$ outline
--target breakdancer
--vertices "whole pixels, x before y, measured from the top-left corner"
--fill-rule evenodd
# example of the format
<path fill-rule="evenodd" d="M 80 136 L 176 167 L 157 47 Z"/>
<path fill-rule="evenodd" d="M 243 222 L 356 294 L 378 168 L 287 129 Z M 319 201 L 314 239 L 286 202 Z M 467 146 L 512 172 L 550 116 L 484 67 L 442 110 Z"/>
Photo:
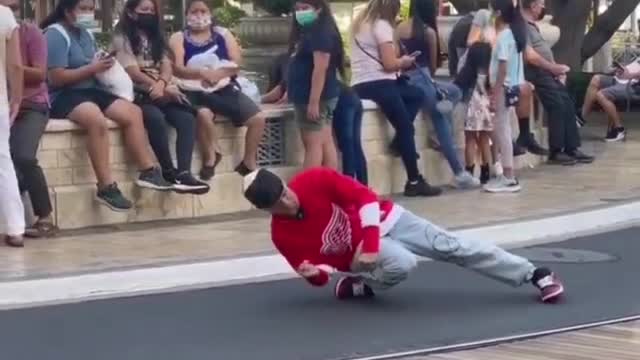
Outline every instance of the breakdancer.
<path fill-rule="evenodd" d="M 337 281 L 335 292 L 336 298 L 372 297 L 375 291 L 387 289 L 406 279 L 417 262 L 416 255 L 456 264 L 512 286 L 519 286 L 528 282 L 539 289 L 542 302 L 549 302 L 558 298 L 564 291 L 562 283 L 549 269 L 536 266 L 526 259 L 508 252 L 486 241 L 458 237 L 386 199 L 381 199 L 370 189 L 354 180 L 328 168 L 312 168 L 295 175 L 287 185 L 275 174 L 265 169 L 255 170 L 244 177 L 244 196 L 256 207 L 272 213 L 271 234 L 274 245 L 299 275 L 315 286 L 326 286 L 333 270 L 351 273 Z"/>

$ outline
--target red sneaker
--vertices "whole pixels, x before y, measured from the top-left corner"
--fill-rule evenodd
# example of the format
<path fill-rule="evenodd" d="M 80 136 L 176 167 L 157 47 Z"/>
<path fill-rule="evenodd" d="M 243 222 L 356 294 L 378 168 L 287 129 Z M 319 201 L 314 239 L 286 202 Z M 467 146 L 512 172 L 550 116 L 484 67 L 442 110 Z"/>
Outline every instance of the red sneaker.
<path fill-rule="evenodd" d="M 339 299 L 343 300 L 351 298 L 369 298 L 374 296 L 374 293 L 372 289 L 362 281 L 352 277 L 343 277 L 336 282 L 335 291 L 335 296 Z"/>
<path fill-rule="evenodd" d="M 541 298 L 542 302 L 551 302 L 555 301 L 563 294 L 564 290 L 564 286 L 554 273 L 548 273 L 550 274 L 540 278 L 534 283 L 536 287 L 538 287 L 541 293 Z"/>

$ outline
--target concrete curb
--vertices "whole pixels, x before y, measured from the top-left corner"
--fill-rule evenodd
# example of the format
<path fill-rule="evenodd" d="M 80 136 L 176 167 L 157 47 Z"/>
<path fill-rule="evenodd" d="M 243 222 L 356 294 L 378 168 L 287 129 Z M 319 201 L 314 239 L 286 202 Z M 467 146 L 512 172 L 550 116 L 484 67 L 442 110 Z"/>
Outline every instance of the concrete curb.
<path fill-rule="evenodd" d="M 281 255 L 265 255 L 161 267 L 123 270 L 89 274 L 83 274 L 43 279 L 24 280 L 0 283 L 0 309 L 13 309 L 118 297 L 126 297 L 157 293 L 163 293 L 230 285 L 269 281 L 297 277 Z M 640 224 L 640 200 L 626 204 L 539 219 L 470 228 L 454 232 L 461 236 L 486 240 L 507 248 L 517 247 L 554 242 L 586 235 L 611 231 Z"/>

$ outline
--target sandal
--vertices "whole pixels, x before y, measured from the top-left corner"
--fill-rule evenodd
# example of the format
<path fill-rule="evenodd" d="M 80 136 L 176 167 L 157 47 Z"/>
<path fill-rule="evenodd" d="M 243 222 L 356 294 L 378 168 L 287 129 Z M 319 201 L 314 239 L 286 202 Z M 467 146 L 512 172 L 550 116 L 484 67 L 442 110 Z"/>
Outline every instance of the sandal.
<path fill-rule="evenodd" d="M 59 229 L 53 223 L 49 222 L 42 221 L 42 222 L 38 221 L 30 227 L 25 230 L 25 236 L 30 238 L 34 238 L 51 237 L 55 235 Z"/>
<path fill-rule="evenodd" d="M 24 238 L 21 236 L 5 236 L 5 242 L 8 246 L 13 247 L 24 247 Z"/>
<path fill-rule="evenodd" d="M 218 152 L 215 153 L 215 157 L 214 164 L 211 166 L 203 165 L 200 172 L 200 178 L 204 181 L 208 181 L 214 177 L 216 168 L 220 162 L 222 158 L 222 154 Z"/>

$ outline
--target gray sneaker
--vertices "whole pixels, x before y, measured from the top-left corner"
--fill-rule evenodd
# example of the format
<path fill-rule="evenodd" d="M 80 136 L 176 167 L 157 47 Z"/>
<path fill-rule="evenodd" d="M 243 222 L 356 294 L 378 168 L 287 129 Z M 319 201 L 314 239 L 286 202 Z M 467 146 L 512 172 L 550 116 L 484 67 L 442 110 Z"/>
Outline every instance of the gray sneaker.
<path fill-rule="evenodd" d="M 114 211 L 121 212 L 125 212 L 132 208 L 133 203 L 124 196 L 119 189 L 116 183 L 113 183 L 103 188 L 98 190 L 96 194 L 96 200 L 100 203 L 105 205 Z"/>
<path fill-rule="evenodd" d="M 518 181 L 515 177 L 510 179 L 504 176 L 505 175 L 501 175 L 490 181 L 484 187 L 484 191 L 492 193 L 512 193 L 521 191 L 521 186 Z"/>
<path fill-rule="evenodd" d="M 465 170 L 455 176 L 454 183 L 454 187 L 461 189 L 477 188 L 481 185 L 479 179 L 476 178 L 467 171 Z"/>
<path fill-rule="evenodd" d="M 162 171 L 156 167 L 141 171 L 140 175 L 136 181 L 136 185 L 145 188 L 161 191 L 168 191 L 173 189 L 173 184 L 167 181 L 163 176 Z"/>

